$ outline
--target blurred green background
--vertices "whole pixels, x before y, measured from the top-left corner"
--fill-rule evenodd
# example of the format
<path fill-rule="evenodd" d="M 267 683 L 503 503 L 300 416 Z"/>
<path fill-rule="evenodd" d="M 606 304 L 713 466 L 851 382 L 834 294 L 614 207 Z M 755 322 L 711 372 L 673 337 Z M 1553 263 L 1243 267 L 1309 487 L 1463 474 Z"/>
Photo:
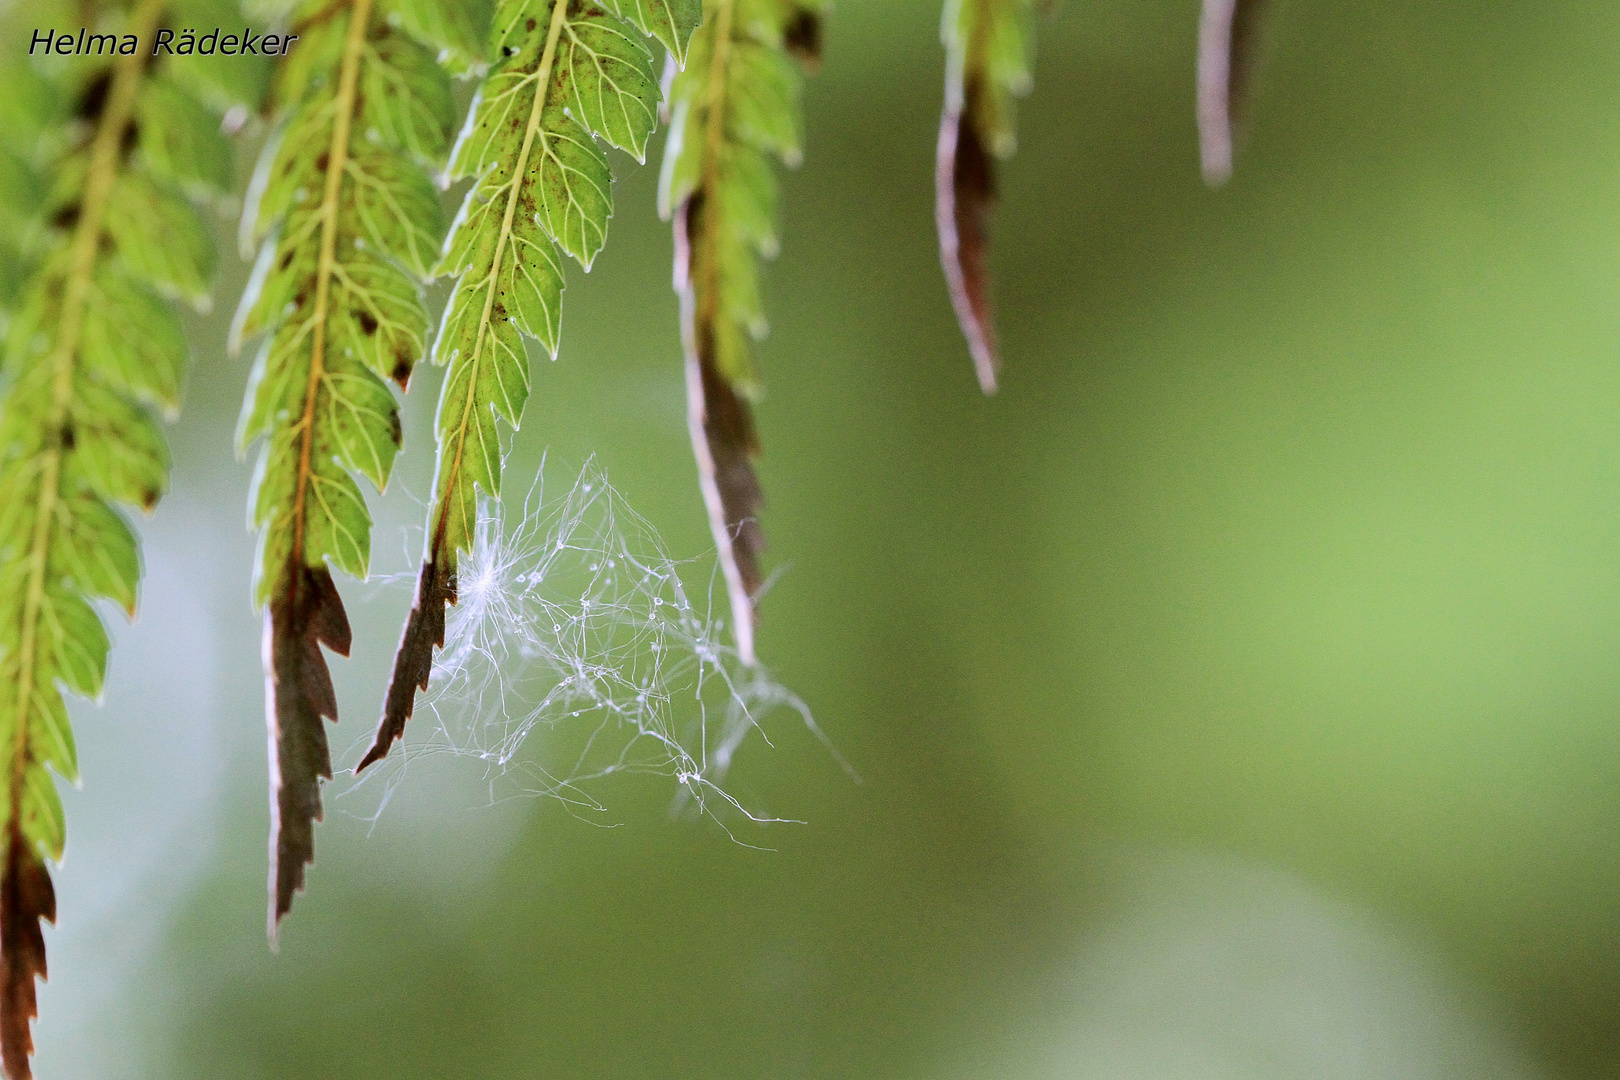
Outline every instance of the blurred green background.
<path fill-rule="evenodd" d="M 251 470 L 229 451 L 246 365 L 221 346 L 245 268 L 228 255 L 215 316 L 194 320 L 196 350 L 171 495 L 145 527 L 148 576 L 141 622 L 119 630 L 105 706 L 75 708 L 85 786 L 66 795 L 71 836 L 38 1031 L 42 1078 L 323 1078 L 1600 1077 L 1620 1075 L 1620 362 L 1620 5 L 1574 2 L 1281 3 L 1236 181 L 1219 193 L 1200 185 L 1193 120 L 1194 0 L 1066 0 L 1042 23 L 1036 85 L 1004 183 L 994 253 L 1006 367 L 1000 396 L 981 398 L 940 281 L 930 199 L 941 68 L 934 0 L 843 0 L 828 24 L 826 64 L 807 90 L 807 162 L 785 182 L 783 253 L 767 278 L 774 333 L 763 346 L 766 527 L 782 577 L 764 604 L 760 652 L 865 778 L 854 785 L 810 735 L 784 720 L 739 755 L 729 787 L 753 807 L 806 824 L 744 830 L 740 847 L 712 823 L 671 817 L 669 781 L 622 779 L 593 788 L 620 828 L 596 828 L 548 799 L 489 805 L 477 764 L 437 760 L 412 769 L 375 827 L 336 798 L 318 835 L 318 864 L 273 956 L 264 944 L 265 736 L 244 496 Z M 681 556 L 708 544 L 688 449 L 667 229 L 653 215 L 654 168 L 623 167 L 611 241 L 593 274 L 570 279 L 562 359 L 542 361 L 509 475 L 590 455 Z M 347 765 L 370 730 L 408 593 L 347 583 L 357 655 L 337 666 L 344 717 L 333 744 Z M 378 565 L 399 570 L 429 475 L 434 371 L 412 388 L 399 486 L 378 502 Z"/>

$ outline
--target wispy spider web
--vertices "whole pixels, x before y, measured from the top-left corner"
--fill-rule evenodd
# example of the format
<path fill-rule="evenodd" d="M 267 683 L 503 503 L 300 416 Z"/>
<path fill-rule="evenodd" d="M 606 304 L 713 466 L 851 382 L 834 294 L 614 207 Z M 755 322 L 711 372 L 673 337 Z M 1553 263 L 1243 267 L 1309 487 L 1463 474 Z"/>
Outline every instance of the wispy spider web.
<path fill-rule="evenodd" d="M 413 761 L 439 755 L 482 762 L 493 800 L 521 796 L 552 796 L 579 810 L 602 810 L 597 783 L 616 774 L 655 774 L 677 782 L 677 804 L 711 816 L 733 811 L 755 822 L 785 820 L 755 815 L 720 787 L 737 749 L 756 731 L 769 744 L 760 721 L 783 710 L 792 712 L 831 750 L 807 705 L 760 666 L 742 663 L 716 610 L 717 564 L 710 560 L 707 593 L 695 600 L 680 576 L 698 566 L 673 559 L 653 526 L 629 506 L 591 457 L 565 492 L 547 489 L 545 463 L 517 516 L 496 500 L 483 500 L 472 553 L 461 558 L 458 573 L 459 603 L 449 610 L 445 641 L 399 759 L 383 772 L 379 815 Z"/>

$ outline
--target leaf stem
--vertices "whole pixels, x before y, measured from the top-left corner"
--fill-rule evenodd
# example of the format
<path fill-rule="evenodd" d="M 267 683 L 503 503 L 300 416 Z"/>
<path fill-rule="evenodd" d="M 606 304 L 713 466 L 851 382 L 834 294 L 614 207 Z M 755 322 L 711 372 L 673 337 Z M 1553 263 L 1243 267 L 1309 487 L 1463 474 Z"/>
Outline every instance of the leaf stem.
<path fill-rule="evenodd" d="M 354 0 L 341 63 L 331 141 L 329 145 L 321 214 L 321 237 L 314 299 L 310 370 L 301 420 L 300 455 L 294 501 L 293 563 L 302 565 L 303 559 L 308 489 L 313 453 L 315 411 L 320 383 L 325 373 L 326 318 L 335 259 L 338 224 L 338 206 L 343 175 L 346 168 L 359 67 L 372 0 Z"/>
<path fill-rule="evenodd" d="M 69 413 L 82 322 L 104 226 L 107 203 L 117 175 L 123 133 L 131 118 L 145 60 L 137 55 L 118 60 L 108 96 L 91 148 L 90 161 L 68 264 L 55 346 L 51 355 L 52 393 L 47 419 L 38 502 L 28 558 L 28 573 L 18 654 L 17 712 L 15 717 L 10 774 L 9 809 L 13 824 L 20 822 L 21 804 L 29 761 L 29 715 L 35 692 L 38 625 L 44 600 L 52 523 L 58 508 L 64 452 L 63 431 Z M 142 0 L 131 16 L 129 30 L 139 39 L 150 38 L 165 6 L 165 0 Z"/>

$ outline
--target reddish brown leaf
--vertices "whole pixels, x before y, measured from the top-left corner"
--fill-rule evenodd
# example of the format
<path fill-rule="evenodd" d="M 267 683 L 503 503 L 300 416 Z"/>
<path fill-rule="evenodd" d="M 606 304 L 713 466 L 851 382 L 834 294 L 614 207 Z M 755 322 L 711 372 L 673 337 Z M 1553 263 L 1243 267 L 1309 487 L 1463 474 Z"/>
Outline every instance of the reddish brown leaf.
<path fill-rule="evenodd" d="M 294 894 L 303 888 L 306 866 L 313 862 L 313 827 L 322 817 L 320 780 L 332 777 L 328 743 L 323 719 L 337 720 L 337 703 L 328 665 L 321 644 L 345 657 L 350 652 L 351 632 L 341 600 L 328 570 L 294 564 L 288 568 L 286 584 L 267 607 L 265 621 L 266 712 L 272 749 L 271 761 L 272 821 L 271 936 L 291 905 Z"/>
<path fill-rule="evenodd" d="M 715 359 L 714 305 L 700 303 L 691 270 L 692 247 L 688 239 L 699 230 L 703 201 L 696 195 L 674 214 L 675 286 L 681 298 L 682 334 L 686 361 L 689 430 L 698 467 L 701 488 L 731 600 L 739 653 L 746 663 L 753 663 L 754 598 L 764 582 L 759 563 L 766 541 L 757 517 L 763 506 L 763 492 L 752 465 L 760 447 L 750 407 L 718 369 Z"/>
<path fill-rule="evenodd" d="M 453 556 L 436 550 L 424 563 L 419 576 L 416 597 L 399 645 L 382 715 L 373 745 L 355 769 L 356 774 L 386 756 L 393 743 L 400 738 L 413 712 L 416 692 L 427 688 L 431 676 L 433 652 L 445 642 L 446 605 L 457 602 L 457 589 L 454 569 L 444 569 L 452 563 Z"/>
<path fill-rule="evenodd" d="M 23 836 L 19 822 L 19 807 L 14 804 L 7 834 L 4 867 L 0 874 L 0 964 L 4 998 L 0 1006 L 0 1061 L 8 1080 L 29 1080 L 31 1076 L 30 1058 L 33 1051 L 30 1022 L 37 1014 L 36 980 L 47 977 L 45 946 L 40 921 L 56 922 L 55 892 L 48 871 L 36 848 Z"/>
<path fill-rule="evenodd" d="M 1218 186 L 1229 180 L 1233 170 L 1236 136 L 1245 116 L 1256 57 L 1257 29 L 1266 0 L 1204 0 L 1201 17 L 1198 62 L 1198 116 L 1203 174 L 1208 183 Z"/>
<path fill-rule="evenodd" d="M 978 102 L 981 88 L 976 80 L 966 84 L 960 109 L 948 104 L 942 117 L 936 160 L 936 222 L 939 235 L 941 259 L 952 303 L 970 350 L 983 392 L 995 393 L 999 365 L 987 262 L 990 216 L 995 200 L 995 167 L 982 132 L 977 131 Z"/>

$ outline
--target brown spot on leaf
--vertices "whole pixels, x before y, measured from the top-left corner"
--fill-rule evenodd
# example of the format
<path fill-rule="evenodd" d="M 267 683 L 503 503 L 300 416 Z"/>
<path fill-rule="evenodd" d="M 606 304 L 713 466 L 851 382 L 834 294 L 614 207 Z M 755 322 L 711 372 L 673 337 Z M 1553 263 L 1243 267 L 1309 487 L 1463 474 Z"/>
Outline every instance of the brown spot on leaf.
<path fill-rule="evenodd" d="M 356 318 L 360 325 L 363 333 L 368 336 L 374 335 L 378 328 L 378 320 L 367 311 L 361 310 L 356 313 Z"/>
<path fill-rule="evenodd" d="M 415 354 L 402 342 L 396 342 L 393 348 L 394 365 L 391 372 L 391 377 L 402 389 L 406 389 L 415 363 Z"/>
<path fill-rule="evenodd" d="M 105 108 L 113 80 L 113 70 L 105 69 L 98 72 L 89 79 L 81 91 L 74 105 L 74 115 L 80 119 L 93 123 L 98 121 Z"/>
<path fill-rule="evenodd" d="M 818 12 L 805 8 L 795 8 L 783 29 L 783 45 L 807 70 L 814 71 L 819 68 L 822 54 L 822 22 Z"/>

